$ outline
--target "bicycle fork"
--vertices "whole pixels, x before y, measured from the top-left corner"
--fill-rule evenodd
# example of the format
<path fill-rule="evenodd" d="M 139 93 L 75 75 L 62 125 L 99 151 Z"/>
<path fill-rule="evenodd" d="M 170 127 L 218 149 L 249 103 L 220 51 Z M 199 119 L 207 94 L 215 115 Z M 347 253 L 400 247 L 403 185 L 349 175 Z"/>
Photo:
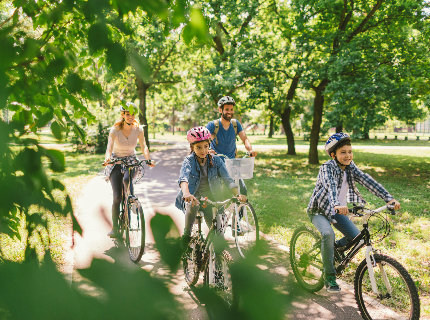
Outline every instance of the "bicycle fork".
<path fill-rule="evenodd" d="M 365 258 L 366 256 L 366 262 L 369 274 L 370 281 L 371 283 L 372 289 L 376 296 L 380 297 L 380 293 L 377 287 L 375 276 L 375 274 L 373 268 L 376 267 L 376 260 L 373 255 L 373 252 L 376 250 L 370 245 L 368 245 L 366 249 Z M 378 266 L 382 276 L 385 285 L 388 293 L 390 296 L 392 292 L 392 289 L 388 279 L 387 275 L 383 266 L 382 263 L 379 263 Z"/>

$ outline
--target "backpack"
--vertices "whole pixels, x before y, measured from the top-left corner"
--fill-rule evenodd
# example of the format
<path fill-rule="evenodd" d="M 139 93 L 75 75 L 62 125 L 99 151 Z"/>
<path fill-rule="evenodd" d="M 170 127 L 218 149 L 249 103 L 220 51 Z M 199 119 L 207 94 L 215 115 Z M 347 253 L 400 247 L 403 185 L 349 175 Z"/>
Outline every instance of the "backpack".
<path fill-rule="evenodd" d="M 218 145 L 217 134 L 219 130 L 219 126 L 220 120 L 218 119 L 213 121 L 214 123 L 215 128 L 213 133 L 215 136 L 215 141 L 216 145 Z M 231 124 L 232 122 L 234 130 L 235 132 L 236 137 L 237 135 L 237 120 L 235 119 L 231 119 Z"/>

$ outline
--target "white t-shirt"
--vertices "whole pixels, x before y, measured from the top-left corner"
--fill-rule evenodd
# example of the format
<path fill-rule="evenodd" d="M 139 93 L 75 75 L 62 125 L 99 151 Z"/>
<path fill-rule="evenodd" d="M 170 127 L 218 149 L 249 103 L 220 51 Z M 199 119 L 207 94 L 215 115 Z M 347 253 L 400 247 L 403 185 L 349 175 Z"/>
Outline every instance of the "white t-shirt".
<path fill-rule="evenodd" d="M 112 133 L 114 137 L 113 151 L 112 152 L 115 157 L 120 157 L 131 156 L 135 155 L 135 148 L 136 148 L 139 135 L 144 131 L 140 126 L 133 126 L 130 135 L 127 137 L 123 134 L 121 130 L 119 130 L 115 127 L 112 127 L 110 133 Z"/>
<path fill-rule="evenodd" d="M 343 175 L 342 184 L 339 192 L 338 199 L 341 207 L 342 206 L 346 206 L 347 204 L 347 196 L 349 185 L 348 187 L 347 179 L 347 175 L 346 171 L 343 171 Z M 335 211 L 334 208 L 332 211 L 332 215 L 335 215 Z"/>

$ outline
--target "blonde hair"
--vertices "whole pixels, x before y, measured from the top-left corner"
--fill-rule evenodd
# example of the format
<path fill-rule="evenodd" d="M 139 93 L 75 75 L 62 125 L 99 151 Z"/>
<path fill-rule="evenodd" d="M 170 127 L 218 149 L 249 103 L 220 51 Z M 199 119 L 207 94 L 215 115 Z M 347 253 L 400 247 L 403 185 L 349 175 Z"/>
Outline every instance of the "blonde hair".
<path fill-rule="evenodd" d="M 116 130 L 121 130 L 123 128 L 124 124 L 125 121 L 123 117 L 121 117 L 118 122 L 114 123 L 114 127 L 118 129 Z M 137 127 L 139 126 L 139 122 L 137 120 L 133 120 L 132 126 Z M 121 113 L 122 115 L 124 111 L 121 111 Z"/>

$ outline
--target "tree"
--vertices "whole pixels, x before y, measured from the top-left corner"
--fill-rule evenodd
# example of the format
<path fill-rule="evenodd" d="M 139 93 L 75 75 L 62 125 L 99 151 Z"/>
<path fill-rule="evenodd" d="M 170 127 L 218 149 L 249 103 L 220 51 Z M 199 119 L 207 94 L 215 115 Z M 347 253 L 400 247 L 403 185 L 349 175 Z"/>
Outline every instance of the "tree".
<path fill-rule="evenodd" d="M 324 108 L 324 102 L 327 94 L 326 90 L 334 79 L 334 74 L 343 75 L 349 71 L 347 66 L 353 66 L 360 60 L 363 68 L 369 68 L 365 61 L 366 52 L 373 51 L 372 42 L 382 38 L 386 39 L 392 34 L 400 34 L 409 28 L 415 32 L 421 32 L 425 24 L 423 20 L 424 14 L 423 9 L 426 5 L 425 0 L 412 2 L 405 0 L 388 1 L 378 0 L 371 3 L 367 1 L 331 1 L 323 3 L 319 1 L 305 1 L 297 0 L 292 2 L 292 7 L 298 13 L 295 22 L 298 32 L 297 43 L 305 45 L 314 55 L 306 64 L 306 70 L 302 76 L 307 88 L 312 89 L 315 95 L 313 121 L 310 140 L 309 163 L 318 164 L 318 156 L 317 149 Z M 409 42 L 401 45 L 396 42 L 396 46 L 401 47 L 412 53 L 416 48 Z M 386 63 L 381 59 L 378 68 Z M 395 42 L 402 37 L 394 37 Z M 364 43 L 363 39 L 373 39 Z M 400 65 L 408 61 L 398 61 Z"/>
<path fill-rule="evenodd" d="M 64 155 L 59 151 L 47 149 L 39 145 L 37 139 L 31 139 L 27 135 L 50 123 L 52 132 L 57 139 L 61 140 L 68 125 L 72 125 L 77 134 L 85 140 L 85 134 L 76 121 L 81 118 L 86 118 L 89 124 L 97 121 L 82 101 L 99 101 L 105 99 L 104 93 L 96 78 L 86 79 L 85 69 L 91 65 L 88 60 L 104 56 L 113 72 L 121 72 L 127 65 L 127 53 L 117 39 L 135 33 L 126 26 L 124 18 L 140 9 L 149 17 L 157 16 L 162 22 L 171 19 L 184 24 L 189 40 L 196 36 L 202 38 L 201 26 L 190 20 L 197 15 L 197 9 L 186 8 L 182 2 L 175 6 L 169 6 L 166 2 L 159 0 L 140 2 L 121 1 L 111 3 L 105 0 L 91 0 L 87 1 L 75 0 L 49 1 L 28 1 L 2 2 L 0 28 L 0 45 L 2 49 L 2 59 L 0 59 L 0 109 L 7 109 L 13 113 L 12 120 L 9 124 L 0 120 L 0 198 L 2 205 L 0 209 L 0 231 L 11 235 L 18 235 L 17 226 L 20 219 L 25 216 L 29 236 L 39 233 L 39 228 L 46 228 L 47 221 L 42 217 L 48 213 L 66 215 L 72 212 L 70 197 L 66 196 L 65 204 L 54 197 L 52 192 L 56 189 L 64 191 L 64 186 L 58 181 L 47 176 L 41 159 L 48 159 L 51 170 L 60 172 L 65 169 Z M 140 61 L 140 74 L 145 74 L 147 69 Z M 12 151 L 11 143 L 21 146 L 18 151 Z M 27 244 L 26 248 L 30 252 L 32 248 Z"/>

